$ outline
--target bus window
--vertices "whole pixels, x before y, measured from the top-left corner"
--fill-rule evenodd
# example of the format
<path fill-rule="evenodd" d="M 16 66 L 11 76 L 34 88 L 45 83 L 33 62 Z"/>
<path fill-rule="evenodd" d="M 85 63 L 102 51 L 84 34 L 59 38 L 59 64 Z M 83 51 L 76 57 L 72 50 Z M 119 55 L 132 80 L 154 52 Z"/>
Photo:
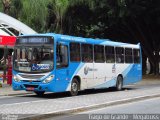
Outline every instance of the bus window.
<path fill-rule="evenodd" d="M 79 62 L 81 60 L 80 57 L 80 44 L 78 43 L 70 43 L 70 61 L 73 62 Z"/>
<path fill-rule="evenodd" d="M 65 45 L 58 44 L 57 47 L 56 56 L 57 68 L 69 67 L 68 66 L 68 47 Z"/>
<path fill-rule="evenodd" d="M 104 55 L 104 46 L 96 45 L 94 47 L 94 60 L 96 63 L 100 63 L 105 62 Z"/>
<path fill-rule="evenodd" d="M 82 61 L 85 62 L 93 62 L 93 45 L 87 44 L 82 44 Z"/>
<path fill-rule="evenodd" d="M 125 63 L 133 63 L 132 50 L 131 48 L 125 48 Z"/>
<path fill-rule="evenodd" d="M 115 52 L 114 47 L 108 46 L 106 46 L 105 49 L 106 62 L 109 63 L 114 63 L 115 61 Z"/>
<path fill-rule="evenodd" d="M 124 63 L 124 48 L 120 47 L 116 47 L 116 62 L 119 63 Z"/>
<path fill-rule="evenodd" d="M 134 56 L 134 63 L 140 63 L 140 50 L 139 49 L 135 49 L 133 50 Z"/>

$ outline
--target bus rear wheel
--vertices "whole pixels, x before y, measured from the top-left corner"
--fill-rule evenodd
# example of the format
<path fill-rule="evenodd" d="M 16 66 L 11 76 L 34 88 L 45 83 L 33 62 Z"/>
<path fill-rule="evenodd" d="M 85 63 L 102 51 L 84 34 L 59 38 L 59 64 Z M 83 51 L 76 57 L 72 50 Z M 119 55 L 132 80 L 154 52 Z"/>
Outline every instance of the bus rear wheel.
<path fill-rule="evenodd" d="M 38 96 L 43 96 L 45 92 L 43 91 L 34 91 L 34 93 Z"/>
<path fill-rule="evenodd" d="M 121 91 L 123 87 L 123 80 L 122 76 L 118 76 L 117 78 L 116 89 L 117 91 Z"/>
<path fill-rule="evenodd" d="M 76 96 L 77 95 L 79 90 L 79 86 L 80 86 L 78 81 L 75 77 L 72 81 L 71 85 L 71 89 L 70 94 L 72 96 Z"/>

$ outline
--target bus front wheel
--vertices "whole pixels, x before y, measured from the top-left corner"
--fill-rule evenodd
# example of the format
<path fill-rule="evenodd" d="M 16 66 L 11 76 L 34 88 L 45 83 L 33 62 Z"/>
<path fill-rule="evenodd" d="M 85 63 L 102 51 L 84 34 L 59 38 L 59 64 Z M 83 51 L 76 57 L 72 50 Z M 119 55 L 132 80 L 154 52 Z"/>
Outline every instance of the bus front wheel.
<path fill-rule="evenodd" d="M 118 76 L 117 78 L 116 89 L 118 91 L 122 90 L 123 84 L 123 80 L 122 76 Z"/>
<path fill-rule="evenodd" d="M 72 96 L 76 96 L 78 94 L 79 88 L 79 83 L 77 79 L 75 77 L 72 81 L 71 85 L 71 89 L 70 94 Z"/>

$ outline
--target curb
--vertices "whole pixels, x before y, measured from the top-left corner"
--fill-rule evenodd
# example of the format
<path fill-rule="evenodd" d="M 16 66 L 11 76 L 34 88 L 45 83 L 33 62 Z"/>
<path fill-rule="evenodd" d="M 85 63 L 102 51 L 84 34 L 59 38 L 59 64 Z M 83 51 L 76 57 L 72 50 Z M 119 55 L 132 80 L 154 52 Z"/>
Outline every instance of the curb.
<path fill-rule="evenodd" d="M 89 110 L 101 108 L 105 107 L 118 105 L 127 103 L 139 101 L 147 99 L 155 98 L 160 97 L 160 94 L 152 94 L 154 95 L 149 95 L 136 97 L 132 98 L 125 99 L 113 101 L 112 102 L 108 102 L 100 104 L 96 104 L 88 106 L 78 107 L 79 108 L 68 109 L 60 111 L 53 112 L 41 115 L 34 115 L 26 117 L 19 118 L 17 119 L 24 120 L 40 120 L 46 118 L 54 117 L 62 115 L 66 115 L 79 112 L 83 112 Z"/>
<path fill-rule="evenodd" d="M 14 94 L 10 93 L 12 94 L 1 94 L 0 96 L 12 96 L 25 95 L 31 95 L 35 93 L 12 93 Z"/>

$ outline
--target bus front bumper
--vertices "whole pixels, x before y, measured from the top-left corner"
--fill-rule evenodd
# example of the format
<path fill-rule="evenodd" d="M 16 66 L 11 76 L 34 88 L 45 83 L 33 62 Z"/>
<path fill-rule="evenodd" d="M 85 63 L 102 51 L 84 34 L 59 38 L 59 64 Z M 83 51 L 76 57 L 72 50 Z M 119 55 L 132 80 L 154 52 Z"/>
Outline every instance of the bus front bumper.
<path fill-rule="evenodd" d="M 53 86 L 51 87 L 52 86 L 48 83 L 49 84 L 38 83 L 40 84 L 30 83 L 25 83 L 13 82 L 12 86 L 13 90 L 19 90 L 34 91 L 41 91 L 50 92 L 54 92 L 54 87 Z"/>

